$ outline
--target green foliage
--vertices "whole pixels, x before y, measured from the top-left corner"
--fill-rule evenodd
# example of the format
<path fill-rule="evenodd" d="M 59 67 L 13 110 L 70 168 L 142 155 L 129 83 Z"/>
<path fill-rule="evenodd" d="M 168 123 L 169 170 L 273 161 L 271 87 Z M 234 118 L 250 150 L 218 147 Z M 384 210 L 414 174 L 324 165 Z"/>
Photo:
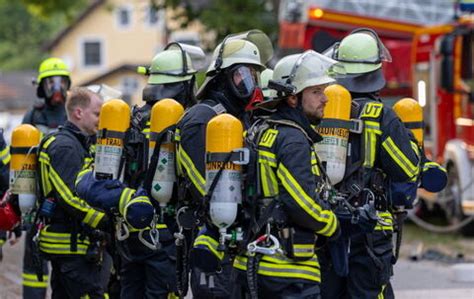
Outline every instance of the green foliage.
<path fill-rule="evenodd" d="M 19 2 L 15 1 L 0 0 L 0 15 L 3 15 L 0 19 L 0 51 L 0 70 L 7 70 L 29 69 L 36 68 L 44 57 L 41 51 L 41 47 L 42 43 L 51 37 L 53 32 L 57 31 L 64 26 L 65 21 L 57 18 L 48 20 L 40 19 L 30 14 L 26 7 Z"/>
<path fill-rule="evenodd" d="M 48 19 L 58 16 L 65 16 L 69 22 L 74 18 L 77 12 L 82 10 L 90 1 L 84 0 L 77 0 L 73 1 L 67 0 L 21 0 L 22 3 L 27 7 L 29 12 L 41 18 Z"/>
<path fill-rule="evenodd" d="M 198 20 L 209 30 L 214 30 L 217 34 L 217 41 L 222 40 L 222 38 L 231 33 L 241 32 L 250 29 L 259 29 L 266 33 L 274 40 L 276 39 L 278 24 L 277 17 L 279 0 L 209 0 L 206 5 L 199 5 L 195 2 L 205 2 L 207 1 L 177 0 L 164 0 L 164 6 L 175 8 L 179 7 L 183 9 L 182 13 L 176 16 L 176 18 L 184 28 L 191 21 Z M 154 4 L 158 6 L 159 0 L 151 0 Z"/>

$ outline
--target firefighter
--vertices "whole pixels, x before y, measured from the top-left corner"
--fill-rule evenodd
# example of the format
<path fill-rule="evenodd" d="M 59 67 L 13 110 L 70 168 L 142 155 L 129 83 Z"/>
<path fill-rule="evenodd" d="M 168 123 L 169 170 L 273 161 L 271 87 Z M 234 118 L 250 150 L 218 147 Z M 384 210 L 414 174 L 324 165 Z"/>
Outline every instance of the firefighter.
<path fill-rule="evenodd" d="M 22 123 L 31 124 L 35 126 L 45 134 L 55 130 L 66 121 L 65 103 L 67 92 L 71 85 L 70 72 L 68 67 L 62 59 L 52 57 L 45 60 L 41 63 L 38 71 L 38 75 L 35 81 L 37 88 L 36 93 L 38 98 L 43 100 L 34 105 L 25 115 Z"/>
<path fill-rule="evenodd" d="M 344 195 L 352 207 L 369 206 L 376 214 L 375 221 L 360 222 L 356 224 L 351 224 L 352 214 L 338 213 L 342 229 L 341 240 L 346 240 L 343 244 L 348 247 L 343 252 L 349 253 L 348 258 L 326 250 L 321 255 L 322 298 L 367 298 L 394 297 L 389 284 L 392 274 L 393 244 L 392 246 L 393 222 L 388 186 L 392 183 L 411 183 L 417 180 L 420 170 L 420 159 L 417 145 L 411 138 L 410 134 L 393 110 L 382 103 L 379 92 L 385 85 L 385 79 L 382 70 L 382 62 L 391 62 L 390 54 L 373 30 L 362 28 L 354 31 L 332 47 L 327 53 L 334 59 L 342 63 L 346 73 L 338 78 L 338 83 L 344 86 L 352 94 L 351 117 L 354 121 L 349 134 L 350 152 L 348 152 L 344 177 L 341 182 L 335 185 L 337 191 Z"/>
<path fill-rule="evenodd" d="M 93 208 L 83 200 L 77 197 L 73 191 L 75 178 L 82 168 L 85 161 L 90 159 L 89 146 L 89 136 L 96 134 L 102 100 L 99 95 L 92 92 L 85 88 L 74 88 L 70 93 L 66 101 L 67 121 L 58 131 L 45 137 L 39 146 L 39 170 L 41 197 L 39 202 L 38 221 L 38 230 L 33 242 L 46 257 L 51 261 L 52 269 L 51 283 L 52 291 L 52 298 L 81 298 L 85 296 L 92 298 L 105 298 L 100 279 L 100 253 L 96 243 L 102 234 L 100 230 L 107 227 L 108 219 L 104 212 Z"/>
<path fill-rule="evenodd" d="M 120 255 L 120 276 L 121 298 L 166 298 L 170 292 L 176 292 L 175 266 L 176 252 L 172 230 L 175 222 L 174 215 L 164 213 L 164 217 L 156 225 L 159 237 L 159 248 L 149 248 L 152 243 L 149 237 L 152 231 L 149 226 L 149 220 L 144 227 L 129 226 L 130 235 L 127 239 L 116 242 Z M 134 136 L 133 143 L 129 142 L 125 145 L 127 153 L 142 153 L 143 147 L 147 147 L 150 136 L 150 124 L 152 108 L 156 103 L 165 98 L 173 98 L 187 109 L 195 103 L 195 70 L 192 63 L 191 56 L 201 56 L 202 49 L 172 42 L 153 58 L 150 68 L 145 70 L 145 74 L 149 75 L 148 83 L 143 92 L 143 99 L 146 103 L 141 107 L 133 107 L 130 134 Z M 148 172 L 140 171 L 148 160 L 148 156 L 133 156 L 126 154 L 125 178 L 123 186 L 117 189 L 124 191 L 104 196 L 111 193 L 103 181 L 95 181 L 90 173 L 83 176 L 77 188 L 78 194 L 84 197 L 86 201 L 100 203 L 99 198 L 107 198 L 107 209 L 113 206 L 119 206 L 120 196 L 129 190 L 136 191 L 134 195 L 129 198 L 129 202 L 143 200 L 150 203 L 151 197 L 150 190 L 145 190 L 144 185 Z M 123 216 L 130 225 L 133 212 L 138 219 L 148 214 L 149 209 L 145 207 L 134 209 L 132 205 Z M 145 245 L 141 240 L 142 234 L 150 244 Z"/>
<path fill-rule="evenodd" d="M 321 184 L 321 169 L 313 145 L 323 139 L 311 127 L 320 123 L 327 100 L 323 92 L 326 86 L 335 81 L 326 74 L 328 69 L 336 62 L 310 50 L 303 53 L 288 56 L 281 59 L 276 65 L 269 86 L 277 91 L 273 98 L 262 105 L 271 106 L 276 110 L 262 122 L 256 121 L 248 131 L 247 145 L 255 148 L 257 173 L 253 180 L 257 182 L 256 190 L 261 190 L 256 199 L 251 201 L 255 206 L 249 210 L 256 211 L 248 222 L 252 224 L 245 228 L 246 252 L 237 256 L 233 264 L 236 270 L 236 282 L 252 298 L 319 298 L 320 270 L 314 247 L 317 238 L 329 238 L 339 234 L 338 221 L 326 202 L 318 195 L 317 191 Z"/>
<path fill-rule="evenodd" d="M 264 65 L 272 55 L 273 49 L 269 38 L 262 32 L 258 30 L 252 30 L 244 33 L 228 36 L 218 45 L 214 51 L 210 65 L 206 73 L 206 79 L 196 95 L 201 102 L 187 111 L 177 126 L 178 143 L 178 164 L 181 171 L 180 189 L 184 191 L 180 196 L 183 214 L 178 211 L 178 222 L 186 232 L 193 232 L 197 221 L 203 226 L 206 218 L 205 205 L 200 204 L 206 194 L 205 161 L 206 126 L 213 117 L 225 113 L 231 114 L 239 119 L 244 123 L 245 128 L 248 124 L 248 117 L 245 110 L 252 109 L 254 104 L 264 100 L 259 84 L 260 71 L 264 69 Z M 216 227 L 208 221 L 201 230 L 195 240 L 191 255 L 191 285 L 194 298 L 229 298 L 231 286 L 229 282 L 231 267 L 229 256 L 217 250 L 219 236 Z M 182 288 L 186 288 L 185 281 Z"/>
<path fill-rule="evenodd" d="M 30 124 L 38 128 L 43 135 L 56 131 L 60 125 L 63 125 L 66 120 L 65 102 L 67 93 L 71 85 L 70 73 L 69 69 L 63 60 L 53 57 L 45 60 L 40 64 L 38 71 L 38 75 L 35 81 L 37 98 L 41 99 L 24 116 L 22 123 L 26 124 Z M 23 272 L 22 276 L 23 280 L 23 298 L 30 299 L 44 298 L 46 293 L 48 274 L 48 268 L 46 263 L 43 263 L 42 270 L 44 274 L 43 280 L 39 281 L 35 273 L 37 267 L 33 263 L 31 255 L 31 249 L 30 242 L 32 237 L 29 233 L 29 225 L 25 225 L 26 232 L 25 247 L 23 258 Z"/>

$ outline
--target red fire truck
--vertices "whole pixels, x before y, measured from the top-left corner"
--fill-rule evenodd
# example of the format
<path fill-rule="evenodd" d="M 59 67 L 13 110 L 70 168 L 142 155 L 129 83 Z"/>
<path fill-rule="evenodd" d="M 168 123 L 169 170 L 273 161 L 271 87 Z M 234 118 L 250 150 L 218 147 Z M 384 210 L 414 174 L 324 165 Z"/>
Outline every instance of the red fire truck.
<path fill-rule="evenodd" d="M 280 2 L 280 25 L 279 46 L 283 54 L 306 49 L 312 49 L 321 52 L 357 27 L 369 27 L 376 30 L 392 55 L 392 63 L 384 65 L 384 72 L 388 83 L 383 93 L 383 99 L 391 103 L 403 97 L 414 97 L 424 109 L 425 137 L 425 150 L 430 157 L 444 165 L 449 173 L 449 180 L 447 188 L 438 194 L 431 194 L 420 189 L 419 196 L 429 207 L 440 206 L 451 223 L 457 223 L 474 213 L 474 63 L 474 16 L 469 11 L 472 4 L 433 0 L 389 0 L 377 1 L 355 0 L 288 0 Z M 464 234 L 474 234 L 474 221 L 461 229 Z"/>

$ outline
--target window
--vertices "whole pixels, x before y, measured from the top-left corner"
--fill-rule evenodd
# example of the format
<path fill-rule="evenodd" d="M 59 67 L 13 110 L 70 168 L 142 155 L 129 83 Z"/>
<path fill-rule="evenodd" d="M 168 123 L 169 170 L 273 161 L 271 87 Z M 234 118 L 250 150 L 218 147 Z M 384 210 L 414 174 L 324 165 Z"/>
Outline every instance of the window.
<path fill-rule="evenodd" d="M 99 41 L 87 41 L 83 43 L 83 62 L 84 66 L 100 66 L 102 63 L 102 49 L 101 42 Z"/>
<path fill-rule="evenodd" d="M 116 15 L 118 27 L 122 28 L 126 28 L 130 27 L 131 23 L 131 14 L 132 10 L 131 7 L 123 6 L 117 9 Z"/>
<path fill-rule="evenodd" d="M 159 19 L 158 14 L 158 10 L 153 6 L 149 6 L 147 10 L 146 11 L 146 20 L 148 25 L 155 25 L 157 24 Z"/>

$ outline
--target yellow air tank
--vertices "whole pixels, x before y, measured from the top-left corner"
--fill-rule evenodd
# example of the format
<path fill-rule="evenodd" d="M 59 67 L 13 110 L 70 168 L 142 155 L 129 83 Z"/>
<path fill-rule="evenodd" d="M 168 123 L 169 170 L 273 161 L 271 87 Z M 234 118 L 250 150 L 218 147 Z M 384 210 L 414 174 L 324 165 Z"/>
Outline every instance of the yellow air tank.
<path fill-rule="evenodd" d="M 221 236 L 225 235 L 227 228 L 232 225 L 236 218 L 239 204 L 241 204 L 242 200 L 241 188 L 242 180 L 241 166 L 235 163 L 235 160 L 229 157 L 233 152 L 243 147 L 243 127 L 241 122 L 236 118 L 229 114 L 221 114 L 211 119 L 207 126 L 206 135 L 206 191 L 210 196 L 210 209 L 209 213 L 212 221 L 219 229 Z M 213 190 L 210 189 L 220 169 L 223 169 Z M 209 194 L 210 190 L 213 194 Z"/>
<path fill-rule="evenodd" d="M 423 110 L 417 101 L 411 98 L 403 98 L 396 102 L 393 109 L 398 116 L 404 124 L 406 128 L 410 129 L 414 135 L 417 141 L 419 146 L 423 145 L 424 136 L 423 129 Z"/>
<path fill-rule="evenodd" d="M 351 96 L 348 90 L 342 86 L 335 84 L 327 87 L 324 92 L 328 100 L 324 112 L 324 116 L 321 124 L 317 127 L 317 131 L 324 139 L 320 142 L 315 144 L 315 148 L 319 158 L 326 166 L 326 172 L 330 179 L 332 184 L 336 184 L 343 180 L 345 172 L 349 133 L 351 102 Z"/>
<path fill-rule="evenodd" d="M 116 179 L 120 177 L 119 171 L 124 144 L 125 134 L 130 124 L 130 107 L 123 100 L 117 99 L 113 99 L 106 102 L 101 109 L 99 121 L 99 129 L 96 148 L 95 161 L 95 167 L 94 174 L 97 179 Z"/>
<path fill-rule="evenodd" d="M 151 113 L 150 124 L 149 163 L 150 163 L 157 141 L 158 134 L 162 133 L 166 135 L 161 138 L 161 145 L 159 151 L 159 159 L 157 163 L 151 187 L 151 194 L 153 198 L 159 202 L 160 206 L 164 207 L 171 199 L 173 190 L 173 186 L 176 180 L 175 163 L 176 159 L 175 154 L 175 144 L 172 138 L 172 131 L 162 132 L 171 126 L 175 125 L 184 113 L 184 109 L 182 105 L 173 99 L 163 99 L 154 104 Z"/>
<path fill-rule="evenodd" d="M 36 199 L 36 178 L 37 156 L 37 149 L 34 148 L 40 143 L 40 131 L 32 125 L 26 124 L 22 124 L 15 128 L 12 133 L 10 170 L 10 186 L 12 194 L 18 195 L 19 206 L 22 213 L 24 214 L 30 212 L 34 207 Z"/>

